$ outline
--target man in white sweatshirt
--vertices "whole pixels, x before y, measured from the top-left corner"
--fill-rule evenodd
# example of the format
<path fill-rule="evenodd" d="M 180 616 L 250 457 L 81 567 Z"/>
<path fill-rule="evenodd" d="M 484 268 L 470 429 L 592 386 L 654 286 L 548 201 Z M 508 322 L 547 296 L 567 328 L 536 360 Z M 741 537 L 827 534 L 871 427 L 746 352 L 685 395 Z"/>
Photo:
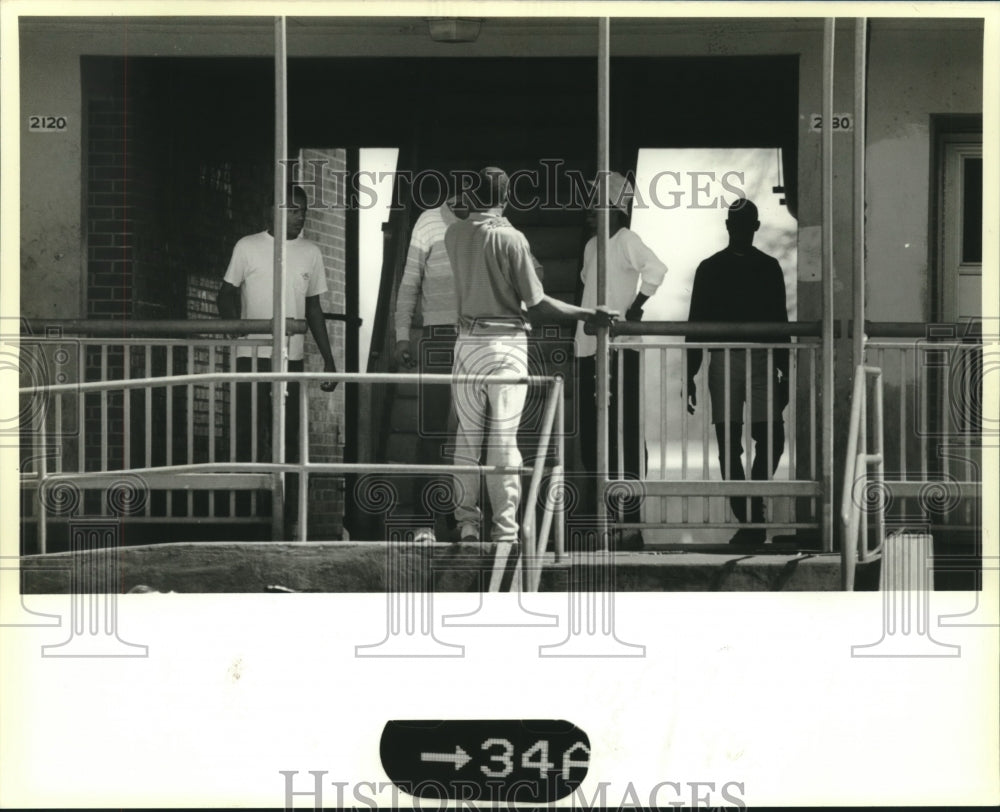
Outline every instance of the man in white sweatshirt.
<path fill-rule="evenodd" d="M 644 305 L 665 279 L 667 268 L 637 234 L 627 227 L 630 207 L 634 191 L 621 173 L 611 172 L 608 179 L 609 237 L 606 274 L 607 284 L 607 308 L 624 313 L 626 321 L 641 321 Z M 618 360 L 613 353 L 610 360 L 610 401 L 608 414 L 609 450 L 609 479 L 638 479 L 640 471 L 639 424 L 639 366 L 642 355 L 637 351 L 623 350 L 622 404 L 618 402 Z M 576 330 L 575 349 L 577 362 L 578 404 L 582 462 L 587 473 L 596 474 L 597 463 L 596 336 L 586 334 L 581 323 Z M 595 233 L 585 246 L 581 277 L 583 284 L 581 307 L 593 308 L 597 300 L 597 238 Z M 621 521 L 640 522 L 638 500 L 627 500 Z M 623 425 L 623 449 L 624 471 L 618 470 L 618 423 Z M 587 211 L 587 226 L 596 232 L 596 208 Z"/>

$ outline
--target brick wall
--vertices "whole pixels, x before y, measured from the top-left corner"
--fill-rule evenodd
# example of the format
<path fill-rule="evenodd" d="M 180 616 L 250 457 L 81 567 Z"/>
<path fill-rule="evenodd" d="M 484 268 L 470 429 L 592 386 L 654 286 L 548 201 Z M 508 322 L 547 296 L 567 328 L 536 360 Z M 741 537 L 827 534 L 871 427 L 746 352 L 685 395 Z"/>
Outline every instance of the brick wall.
<path fill-rule="evenodd" d="M 128 225 L 128 206 L 125 163 L 128 145 L 126 139 L 131 130 L 126 128 L 124 98 L 120 95 L 101 99 L 91 99 L 88 105 L 88 193 L 87 202 L 88 316 L 96 318 L 130 318 L 133 311 L 132 268 L 132 235 Z"/>
<path fill-rule="evenodd" d="M 160 182 L 164 135 L 156 120 L 156 105 L 142 71 L 127 73 L 122 62 L 102 64 L 99 81 L 92 82 L 86 97 L 87 125 L 86 186 L 87 236 L 87 317 L 102 319 L 166 318 L 178 315 L 178 279 L 168 272 L 162 250 L 163 210 L 167 205 Z M 122 393 L 109 393 L 104 413 L 97 398 L 87 398 L 84 428 L 84 456 L 88 470 L 102 467 L 105 454 L 108 467 L 117 468 L 129 464 L 125 457 Z M 111 379 L 124 377 L 124 354 L 115 347 L 102 359 L 97 347 L 87 351 L 85 380 Z M 162 431 L 156 439 L 162 445 Z"/>
<path fill-rule="evenodd" d="M 272 131 L 267 108 L 236 112 L 217 100 L 219 77 L 210 78 L 185 61 L 85 59 L 87 254 L 88 265 L 87 316 L 105 319 L 150 319 L 217 318 L 216 295 L 236 240 L 264 228 L 264 210 L 271 187 Z M 216 459 L 228 458 L 228 386 L 216 389 L 216 419 L 210 427 L 207 388 L 196 388 L 190 416 L 186 391 L 180 386 L 171 393 L 171 448 L 166 448 L 167 394 L 162 390 L 153 391 L 151 425 L 146 427 L 144 409 L 131 413 L 132 460 L 124 461 L 123 412 L 120 394 L 111 394 L 104 414 L 96 397 L 86 400 L 84 434 L 86 468 L 99 468 L 105 446 L 109 467 L 146 462 L 138 455 L 150 435 L 152 465 L 171 462 L 208 461 L 210 435 L 214 430 Z M 174 373 L 228 369 L 228 351 L 220 349 L 212 360 L 206 348 L 189 351 L 180 345 L 151 354 L 150 373 L 157 376 L 168 372 L 168 356 Z M 106 378 L 123 378 L 122 352 L 113 350 L 107 357 Z M 87 353 L 86 380 L 102 378 L 100 354 L 95 351 Z M 144 355 L 133 354 L 132 377 L 144 374 Z M 165 507 L 162 493 L 152 496 L 154 513 Z M 194 423 L 192 454 L 188 454 L 187 424 Z"/>
<path fill-rule="evenodd" d="M 103 319 L 130 319 L 134 312 L 134 286 L 133 282 L 134 242 L 127 179 L 127 157 L 135 129 L 127 123 L 124 89 L 120 76 L 115 76 L 104 98 L 91 98 L 88 103 L 87 218 L 87 254 L 88 266 L 87 317 Z M 105 402 L 106 412 L 102 410 L 100 398 L 95 396 L 84 398 L 83 454 L 87 470 L 100 468 L 105 454 L 109 467 L 117 467 L 123 462 L 124 450 L 122 405 L 119 393 L 112 393 Z M 95 348 L 89 348 L 85 357 L 84 380 L 99 380 L 103 376 L 122 377 L 122 359 L 117 352 L 103 358 Z M 98 509 L 97 494 L 88 493 L 86 507 L 90 510 Z"/>
<path fill-rule="evenodd" d="M 318 150 L 308 149 L 301 152 L 301 164 L 306 167 L 305 179 L 309 181 L 312 168 L 309 161 L 321 160 L 327 163 L 315 179 L 320 186 L 315 192 L 305 185 L 310 194 L 310 206 L 303 235 L 318 244 L 324 259 L 328 291 L 321 296 L 323 311 L 343 314 L 345 307 L 346 265 L 345 252 L 346 216 L 332 173 L 346 170 L 346 151 L 342 149 Z M 340 384 L 332 395 L 321 391 L 318 387 L 311 387 L 309 420 L 311 461 L 320 462 L 341 462 L 344 457 L 344 385 Z M 309 505 L 309 538 L 314 539 L 340 538 L 343 531 L 344 498 L 342 477 L 312 476 L 310 482 Z M 345 370 L 345 325 L 341 322 L 327 322 L 334 356 L 339 370 Z M 305 344 L 305 367 L 307 371 L 322 371 L 322 359 L 311 336 L 307 336 Z M 325 206 L 315 205 L 321 201 Z"/>
<path fill-rule="evenodd" d="M 87 315 L 92 319 L 217 319 L 216 297 L 236 240 L 266 227 L 267 201 L 273 186 L 273 114 L 267 82 L 259 94 L 220 95 L 221 88 L 246 85 L 246 66 L 206 65 L 188 60 L 98 59 L 86 59 L 85 100 L 87 115 Z M 209 438 L 214 432 L 216 459 L 227 459 L 229 445 L 227 415 L 228 387 L 218 388 L 216 421 L 209 419 L 207 389 L 196 390 L 190 417 L 185 392 L 178 387 L 172 400 L 172 462 L 188 461 L 186 423 L 193 422 L 192 461 L 208 460 Z M 319 244 L 325 261 L 329 292 L 321 299 L 325 312 L 345 311 L 345 211 L 341 209 L 311 209 L 305 235 Z M 313 386 L 310 419 L 312 458 L 318 461 L 342 461 L 344 440 L 344 395 L 342 385 L 332 396 Z M 104 445 L 113 468 L 124 462 L 122 403 L 112 398 L 103 417 L 98 399 L 87 400 L 85 432 L 87 468 L 98 468 Z M 314 477 L 310 487 L 310 537 L 340 538 L 343 525 L 343 478 Z M 165 393 L 157 391 L 153 406 L 153 426 L 144 426 L 144 411 L 132 410 L 132 464 L 147 434 L 152 438 L 152 463 L 161 465 L 167 458 Z M 228 369 L 227 352 L 219 350 L 213 360 L 206 349 L 170 351 L 174 371 Z M 330 171 L 344 170 L 346 155 L 343 149 L 307 152 L 305 159 L 326 159 Z M 344 369 L 344 324 L 329 321 L 331 341 L 339 369 Z M 320 371 L 323 363 L 312 339 L 307 337 L 306 369 Z M 107 377 L 123 377 L 122 354 L 109 354 Z M 87 356 L 88 380 L 101 377 L 100 355 Z M 152 375 L 165 374 L 167 351 L 153 354 Z M 322 175 L 324 202 L 334 202 L 333 176 Z M 154 512 L 165 506 L 158 494 L 153 499 Z"/>

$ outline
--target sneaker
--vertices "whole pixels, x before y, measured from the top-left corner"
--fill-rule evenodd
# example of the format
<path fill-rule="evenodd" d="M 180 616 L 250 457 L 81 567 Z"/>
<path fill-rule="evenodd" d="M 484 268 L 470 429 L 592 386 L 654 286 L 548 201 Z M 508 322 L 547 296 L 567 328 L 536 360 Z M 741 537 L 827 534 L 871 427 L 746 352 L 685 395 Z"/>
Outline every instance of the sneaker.
<path fill-rule="evenodd" d="M 730 544 L 738 546 L 755 546 L 764 544 L 766 541 L 766 530 L 758 528 L 740 528 L 729 541 Z"/>
<path fill-rule="evenodd" d="M 435 542 L 435 536 L 433 528 L 424 527 L 413 530 L 413 541 L 416 543 L 431 544 Z"/>
<path fill-rule="evenodd" d="M 640 529 L 630 528 L 628 529 L 612 531 L 612 539 L 613 549 L 624 552 L 636 552 L 644 549 L 644 540 Z"/>
<path fill-rule="evenodd" d="M 463 525 L 460 530 L 460 541 L 465 542 L 480 542 L 480 536 L 478 528 L 473 525 Z"/>

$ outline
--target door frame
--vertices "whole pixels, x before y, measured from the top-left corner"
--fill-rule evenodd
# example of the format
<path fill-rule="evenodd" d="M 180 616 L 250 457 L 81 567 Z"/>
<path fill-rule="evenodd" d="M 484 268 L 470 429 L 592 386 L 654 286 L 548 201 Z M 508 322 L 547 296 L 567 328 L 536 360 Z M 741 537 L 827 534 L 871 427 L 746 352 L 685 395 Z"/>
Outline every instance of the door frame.
<path fill-rule="evenodd" d="M 944 116 L 932 116 L 931 172 L 929 216 L 929 260 L 931 297 L 929 315 L 931 321 L 952 322 L 957 319 L 957 293 L 954 280 L 951 275 L 952 257 L 948 256 L 954 244 L 948 237 L 948 230 L 952 228 L 951 219 L 946 223 L 947 206 L 946 201 L 947 186 L 951 181 L 947 173 L 949 161 L 966 156 L 982 155 L 983 143 L 982 115 L 948 115 Z"/>

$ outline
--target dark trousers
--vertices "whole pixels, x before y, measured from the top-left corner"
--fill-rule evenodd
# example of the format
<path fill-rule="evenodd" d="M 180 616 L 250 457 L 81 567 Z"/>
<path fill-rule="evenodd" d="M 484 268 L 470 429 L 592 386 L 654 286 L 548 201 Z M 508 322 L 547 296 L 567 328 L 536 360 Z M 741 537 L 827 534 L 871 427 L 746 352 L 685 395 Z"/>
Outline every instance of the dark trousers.
<path fill-rule="evenodd" d="M 784 425 L 780 419 L 770 424 L 766 421 L 751 423 L 751 438 L 754 443 L 754 454 L 750 477 L 755 480 L 767 480 L 777 468 L 784 449 L 785 440 Z M 733 480 L 745 480 L 746 476 L 742 461 L 743 448 L 742 443 L 743 423 L 729 423 L 728 478 L 726 474 L 726 439 L 725 435 L 726 423 L 714 423 L 719 451 L 720 468 L 724 477 Z M 747 497 L 730 497 L 730 505 L 735 516 L 741 524 L 747 521 Z M 756 523 L 766 522 L 763 497 L 751 497 L 751 522 Z M 771 469 L 768 471 L 768 436 L 769 424 L 771 429 Z"/>
<path fill-rule="evenodd" d="M 608 413 L 609 457 L 608 461 L 609 479 L 639 479 L 640 465 L 639 423 L 640 415 L 639 371 L 640 353 L 623 349 L 622 403 L 618 403 L 618 362 L 613 353 L 610 358 L 610 400 Z M 590 356 L 577 359 L 578 405 L 582 461 L 585 471 L 593 475 L 597 472 L 597 412 L 596 389 L 596 356 Z M 620 520 L 626 522 L 640 522 L 641 498 L 625 499 Z M 618 424 L 623 424 L 623 451 L 624 473 L 618 469 Z"/>
<path fill-rule="evenodd" d="M 273 413 L 272 408 L 272 383 L 254 383 L 249 381 L 236 384 L 237 461 L 269 462 L 273 460 L 271 438 Z M 285 432 L 285 458 L 287 462 L 299 462 L 300 414 L 300 384 L 289 381 L 286 385 Z M 297 514 L 299 478 L 297 474 L 285 474 L 285 524 L 290 525 L 296 520 Z M 237 371 L 252 376 L 255 361 L 251 358 L 237 358 Z M 249 494 L 239 494 L 237 500 L 238 513 L 245 515 L 249 512 Z M 271 361 L 268 357 L 256 360 L 256 371 L 261 372 L 271 372 Z M 301 372 L 304 368 L 304 361 L 290 361 L 288 363 L 288 372 Z M 253 415 L 253 391 L 256 386 L 256 422 Z M 257 438 L 256 453 L 254 457 L 252 444 L 255 429 Z"/>
<path fill-rule="evenodd" d="M 454 444 L 454 438 L 449 428 L 449 421 L 452 410 L 451 389 L 450 384 L 427 384 L 418 387 L 418 431 L 417 462 L 421 464 L 448 464 L 453 461 L 447 449 Z M 436 516 L 443 517 L 448 527 L 454 526 L 454 499 L 441 499 L 442 494 L 450 493 L 452 476 L 425 476 L 414 477 L 408 505 L 405 501 L 400 512 L 405 515 L 428 518 L 432 525 Z M 456 327 L 448 325 L 431 325 L 423 328 L 416 350 L 419 371 L 423 374 L 452 374 L 457 336 Z"/>

